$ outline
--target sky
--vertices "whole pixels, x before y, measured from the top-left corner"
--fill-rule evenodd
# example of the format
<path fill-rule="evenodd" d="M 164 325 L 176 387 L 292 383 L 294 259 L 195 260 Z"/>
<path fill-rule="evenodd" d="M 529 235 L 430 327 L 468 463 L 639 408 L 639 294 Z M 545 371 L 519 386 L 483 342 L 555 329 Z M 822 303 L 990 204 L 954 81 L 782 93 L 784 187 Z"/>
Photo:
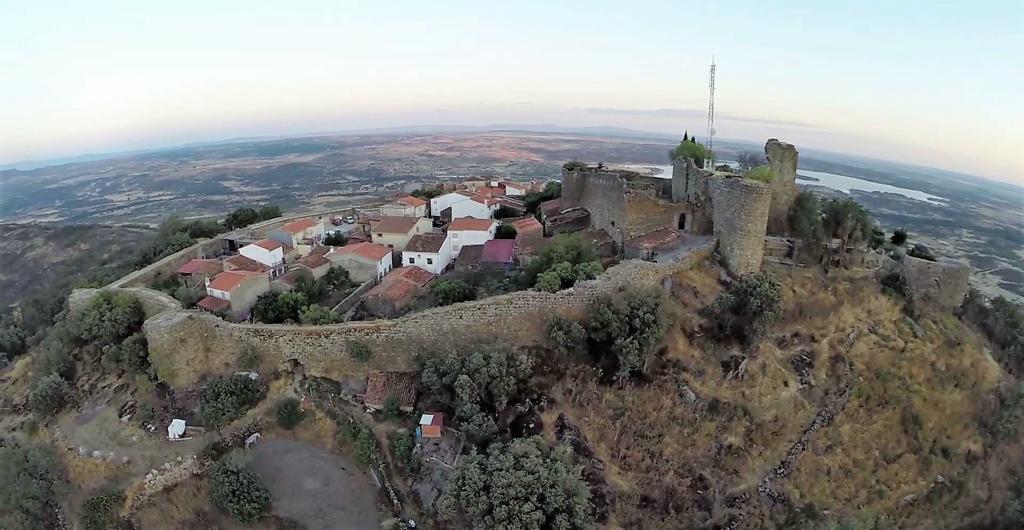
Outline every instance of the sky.
<path fill-rule="evenodd" d="M 45 1 L 0 0 L 0 163 L 157 147 L 238 137 L 416 125 L 554 124 L 564 126 L 617 126 L 663 133 L 704 132 L 708 92 L 708 67 L 713 57 L 717 64 L 716 123 L 719 137 L 759 141 L 774 137 L 805 147 L 932 166 L 1024 185 L 1024 1 L 961 2 L 901 0 L 820 1 L 588 2 L 306 1 Z"/>

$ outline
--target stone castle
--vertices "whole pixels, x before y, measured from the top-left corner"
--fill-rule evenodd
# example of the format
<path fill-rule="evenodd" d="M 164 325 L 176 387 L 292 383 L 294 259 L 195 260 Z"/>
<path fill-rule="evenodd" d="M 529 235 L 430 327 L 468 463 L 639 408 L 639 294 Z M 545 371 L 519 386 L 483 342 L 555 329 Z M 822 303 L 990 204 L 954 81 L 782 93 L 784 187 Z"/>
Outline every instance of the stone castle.
<path fill-rule="evenodd" d="M 635 172 L 591 167 L 575 167 L 563 169 L 561 207 L 563 211 L 584 210 L 589 213 L 591 227 L 603 230 L 624 249 L 658 231 L 673 231 L 683 235 L 714 236 L 718 241 L 718 251 L 732 272 L 742 274 L 759 270 L 762 262 L 765 236 L 769 229 L 781 233 L 785 227 L 785 218 L 796 192 L 795 184 L 798 153 L 793 145 L 772 139 L 765 145 L 765 152 L 776 179 L 769 185 L 729 172 L 698 169 L 692 160 L 679 158 L 673 161 L 672 179 L 644 176 Z"/>

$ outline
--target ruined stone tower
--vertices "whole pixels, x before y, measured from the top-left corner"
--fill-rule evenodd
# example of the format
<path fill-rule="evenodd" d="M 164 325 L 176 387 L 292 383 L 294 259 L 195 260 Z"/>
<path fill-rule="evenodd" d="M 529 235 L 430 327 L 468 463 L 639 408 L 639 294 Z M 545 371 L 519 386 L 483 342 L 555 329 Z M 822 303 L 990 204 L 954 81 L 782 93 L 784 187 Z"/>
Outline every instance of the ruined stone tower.
<path fill-rule="evenodd" d="M 714 236 L 718 239 L 718 251 L 731 272 L 739 275 L 760 271 L 763 256 L 765 231 L 768 221 L 770 207 L 773 203 L 773 191 L 767 184 L 740 177 L 713 176 L 710 180 Z"/>
<path fill-rule="evenodd" d="M 768 233 L 775 234 L 782 234 L 786 232 L 786 218 L 796 193 L 796 173 L 798 162 L 798 152 L 792 144 L 782 142 L 773 138 L 768 140 L 765 146 L 765 152 L 769 166 L 775 175 L 775 179 L 771 185 L 771 202 L 768 226 Z"/>

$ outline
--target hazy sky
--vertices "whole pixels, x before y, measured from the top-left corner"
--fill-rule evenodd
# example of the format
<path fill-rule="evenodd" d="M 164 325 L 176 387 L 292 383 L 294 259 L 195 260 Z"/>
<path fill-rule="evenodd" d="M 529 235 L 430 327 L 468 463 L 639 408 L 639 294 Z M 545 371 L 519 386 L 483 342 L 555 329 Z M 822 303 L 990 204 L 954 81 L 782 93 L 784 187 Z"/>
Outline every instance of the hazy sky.
<path fill-rule="evenodd" d="M 718 128 L 720 137 L 758 140 L 774 136 L 799 145 L 947 168 L 1024 184 L 1024 1 L 800 1 L 698 2 L 507 2 L 383 1 L 366 2 L 260 1 L 0 1 L 0 163 L 245 136 L 423 124 L 551 123 L 561 125 L 613 125 L 660 132 L 703 131 L 707 94 L 707 67 L 713 54 L 718 64 Z"/>

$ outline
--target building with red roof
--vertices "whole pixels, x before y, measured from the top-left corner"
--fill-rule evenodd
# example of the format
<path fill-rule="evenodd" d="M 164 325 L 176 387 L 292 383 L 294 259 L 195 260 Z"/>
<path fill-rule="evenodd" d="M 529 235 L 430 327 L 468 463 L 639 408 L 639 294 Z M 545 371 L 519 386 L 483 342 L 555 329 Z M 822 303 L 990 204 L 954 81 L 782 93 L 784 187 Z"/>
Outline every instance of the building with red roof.
<path fill-rule="evenodd" d="M 426 200 L 410 195 L 406 195 L 395 199 L 382 206 L 381 213 L 386 216 L 415 217 L 426 217 L 427 211 L 429 204 Z"/>
<path fill-rule="evenodd" d="M 405 249 L 410 240 L 417 235 L 433 232 L 432 220 L 424 217 L 406 217 L 382 216 L 377 220 L 370 223 L 370 232 L 373 243 L 380 244 L 399 252 Z"/>
<path fill-rule="evenodd" d="M 516 234 L 533 235 L 539 235 L 543 236 L 544 227 L 534 216 L 527 216 L 522 218 L 513 220 L 505 220 L 503 223 L 511 224 L 516 230 Z"/>
<path fill-rule="evenodd" d="M 384 318 L 388 318 L 396 316 L 410 304 L 417 295 L 422 292 L 433 279 L 435 275 L 417 266 L 407 266 L 394 269 L 384 277 L 380 283 L 367 292 L 362 301 L 362 308 L 368 315 Z"/>
<path fill-rule="evenodd" d="M 357 282 L 380 281 L 393 268 L 392 250 L 383 245 L 366 242 L 350 244 L 337 248 L 326 256 L 333 266 L 340 266 L 348 271 L 350 279 Z"/>
<path fill-rule="evenodd" d="M 411 412 L 415 406 L 416 394 L 416 373 L 405 371 L 371 371 L 367 378 L 367 387 L 363 397 L 363 402 L 366 407 L 376 410 L 385 408 L 392 401 L 400 410 Z"/>
<path fill-rule="evenodd" d="M 297 249 L 304 255 L 310 247 L 322 244 L 325 237 L 325 224 L 323 219 L 304 218 L 289 222 L 267 233 L 267 238 L 281 243 L 289 247 Z"/>
<path fill-rule="evenodd" d="M 402 253 L 402 264 L 406 266 L 415 265 L 435 274 L 441 274 L 451 263 L 453 254 L 451 244 L 450 234 L 441 234 L 431 233 L 417 235 L 412 238 Z"/>
<path fill-rule="evenodd" d="M 285 258 L 285 245 L 279 241 L 268 239 L 263 239 L 251 244 L 243 246 L 239 250 L 239 254 L 262 265 L 268 269 L 271 279 L 286 273 Z"/>
<path fill-rule="evenodd" d="M 270 291 L 270 280 L 267 274 L 260 272 L 235 270 L 222 272 L 212 279 L 206 281 L 207 296 L 200 301 L 198 307 L 214 312 L 226 312 L 228 316 L 238 320 L 247 318 L 252 307 L 255 303 L 258 296 Z"/>
<path fill-rule="evenodd" d="M 462 246 L 467 245 L 481 245 L 495 237 L 498 224 L 495 220 L 489 218 L 485 219 L 481 219 L 470 217 L 454 218 L 447 228 L 447 232 L 451 240 L 451 246 L 453 255 L 457 255 L 460 251 Z"/>
<path fill-rule="evenodd" d="M 177 269 L 177 273 L 182 280 L 188 285 L 193 286 L 203 284 L 207 278 L 211 278 L 224 271 L 224 263 L 216 259 L 192 259 Z"/>
<path fill-rule="evenodd" d="M 511 239 L 495 239 L 486 242 L 483 246 L 480 261 L 481 264 L 491 264 L 509 268 L 515 261 L 514 256 L 515 240 Z"/>

